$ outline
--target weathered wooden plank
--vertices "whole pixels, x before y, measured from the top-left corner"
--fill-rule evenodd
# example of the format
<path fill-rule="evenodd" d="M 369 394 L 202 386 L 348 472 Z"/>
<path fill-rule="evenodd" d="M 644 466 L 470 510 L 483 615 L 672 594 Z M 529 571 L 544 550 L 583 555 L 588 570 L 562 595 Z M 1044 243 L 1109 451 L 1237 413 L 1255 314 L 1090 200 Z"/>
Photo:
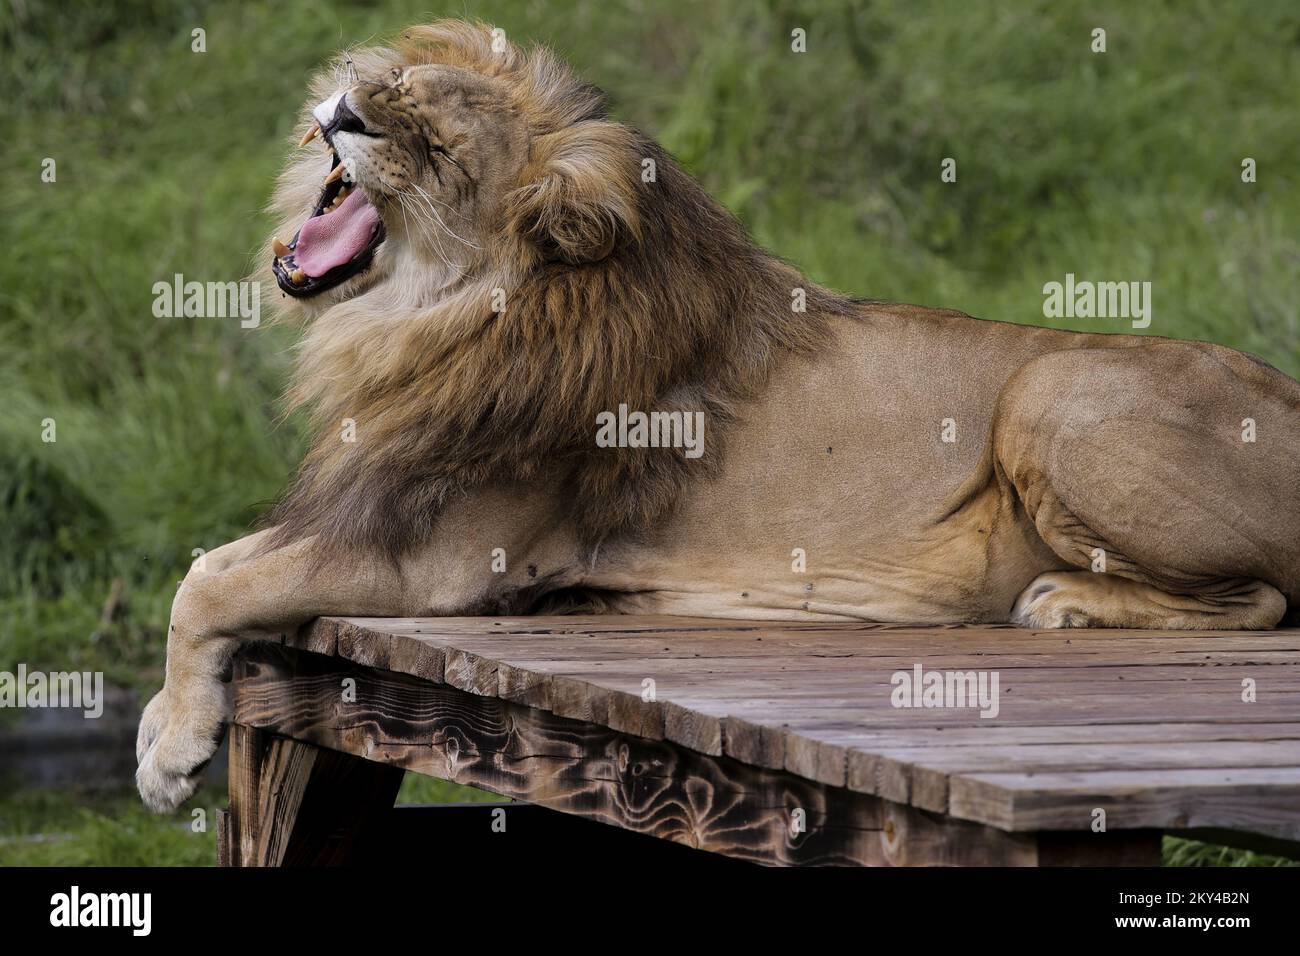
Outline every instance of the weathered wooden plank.
<path fill-rule="evenodd" d="M 1300 723 L 1285 721 L 1272 722 L 1236 719 L 1204 723 L 1189 722 L 1181 723 L 1142 722 L 1102 724 L 1030 724 L 954 727 L 916 727 L 901 731 L 887 728 L 877 729 L 854 724 L 828 722 L 815 728 L 819 738 L 843 746 L 872 752 L 890 747 L 968 749 L 1024 744 L 1180 743 L 1202 741 L 1300 741 Z"/>
<path fill-rule="evenodd" d="M 956 776 L 968 782 L 970 806 L 984 806 L 997 826 L 1004 810 L 985 790 L 999 786 L 1000 774 L 1031 773 L 1039 783 L 1067 771 L 1152 772 L 1300 766 L 1288 756 L 1300 712 L 1300 631 L 1224 632 L 1029 631 L 1001 626 L 920 627 L 863 623 L 778 623 L 705 619 L 598 616 L 562 618 L 326 619 L 285 641 L 292 646 L 331 646 L 344 659 L 446 682 L 467 693 L 520 706 L 809 781 L 939 809 L 951 806 Z M 900 709 L 892 706 L 890 677 L 921 662 L 926 670 L 998 671 L 1001 709 L 995 720 L 980 719 L 976 709 Z M 1241 681 L 1248 676 L 1256 682 L 1257 700 L 1241 702 Z M 1213 793 L 1220 816 L 1230 817 L 1231 797 L 1219 789 Z M 1011 808 L 1038 806 L 1018 792 Z M 1253 752 L 1229 741 L 1263 741 Z"/>
<path fill-rule="evenodd" d="M 884 800 L 656 742 L 563 718 L 518 705 L 329 658 L 266 646 L 246 649 L 238 666 L 235 693 L 235 721 L 275 734 L 467 784 L 715 852 L 769 864 L 834 864 L 887 865 L 900 853 L 884 846 Z M 1038 862 L 1038 842 L 973 823 L 918 817 L 912 808 L 896 807 L 891 818 L 925 830 L 926 838 L 906 853 L 909 864 L 972 862 L 1030 866 Z M 338 690 L 344 675 L 357 680 L 357 703 L 341 705 Z"/>
<path fill-rule="evenodd" d="M 393 629 L 368 629 L 352 619 L 322 618 L 286 637 L 285 645 L 302 650 L 339 656 L 366 664 L 435 681 L 443 681 L 444 652 L 442 648 L 425 641 L 407 639 L 397 623 Z"/>
<path fill-rule="evenodd" d="M 898 743 L 907 740 L 909 734 L 941 728 L 980 730 L 993 723 L 1006 730 L 1017 725 L 1073 727 L 1087 725 L 1102 742 L 1108 738 L 1108 728 L 1136 724 L 1191 722 L 1200 725 L 1215 718 L 1244 721 L 1249 714 L 1255 722 L 1282 721 L 1294 717 L 1298 707 L 1287 701 L 1247 705 L 1236 703 L 1241 712 L 1227 716 L 1222 705 L 1180 698 L 1164 704 L 1149 699 L 1126 715 L 1121 712 L 1130 698 L 1105 699 L 1110 711 L 1099 713 L 1051 700 L 1005 705 L 996 721 L 984 721 L 974 709 L 899 710 L 883 705 L 842 707 L 824 702 L 786 699 L 717 702 L 706 697 L 690 697 L 673 702 L 696 716 L 691 729 L 702 735 L 711 717 L 722 729 L 723 753 L 760 766 L 787 769 L 823 782 L 876 792 L 863 782 L 862 770 L 855 777 L 851 772 L 855 762 L 862 763 L 856 752 L 873 749 L 882 732 Z M 669 738 L 690 747 L 702 742 L 699 736 L 674 738 L 670 732 Z M 876 734 L 867 740 L 853 740 L 852 731 L 871 730 Z M 853 720 L 849 733 L 842 729 Z M 838 732 L 825 731 L 828 724 Z"/>
<path fill-rule="evenodd" d="M 950 778 L 949 814 L 962 819 L 977 820 L 1008 830 L 1073 830 L 1089 828 L 1094 810 L 1105 809 L 1109 828 L 1123 829 L 1150 827 L 1181 829 L 1196 827 L 1248 828 L 1300 824 L 1300 767 L 1216 770 L 1163 770 L 1033 774 L 1002 773 L 957 775 Z"/>
<path fill-rule="evenodd" d="M 608 662 L 561 659 L 528 662 L 473 654 L 462 649 L 445 649 L 449 664 L 446 682 L 470 692 L 499 697 L 505 671 L 599 682 L 603 686 L 618 686 L 639 691 L 648 678 L 666 690 L 717 684 L 720 697 L 744 696 L 747 691 L 781 680 L 794 692 L 808 697 L 823 690 L 840 694 L 889 688 L 897 673 L 912 675 L 917 658 L 889 658 L 881 665 L 865 666 L 862 659 L 786 660 L 778 666 L 765 658 L 688 658 L 632 659 Z M 926 658 L 925 671 L 997 672 L 1002 691 L 1021 687 L 1048 692 L 1078 686 L 1086 694 L 1138 687 L 1156 692 L 1176 693 L 1190 682 L 1213 682 L 1240 689 L 1243 678 L 1293 693 L 1300 688 L 1300 651 L 1275 663 L 1255 661 L 1232 664 L 1181 663 L 1109 665 L 1087 668 L 1057 666 L 1056 662 L 1043 660 L 1007 666 L 997 658 Z"/>
<path fill-rule="evenodd" d="M 670 700 L 663 702 L 664 739 L 675 742 L 707 755 L 720 756 L 723 752 L 723 719 L 688 708 Z"/>
<path fill-rule="evenodd" d="M 576 680 L 636 694 L 652 681 L 661 700 L 715 686 L 714 700 L 746 700 L 758 696 L 770 699 L 824 698 L 847 704 L 860 699 L 889 701 L 892 690 L 904 674 L 913 679 L 913 667 L 869 671 L 847 665 L 837 670 L 794 669 L 750 672 L 743 665 L 730 673 L 722 669 L 684 667 L 680 669 L 640 664 L 633 671 L 621 672 L 608 668 L 546 667 L 495 661 L 489 667 L 498 670 L 498 681 L 460 688 L 493 696 L 503 696 L 503 688 L 518 682 L 513 670 L 532 678 L 521 687 L 538 680 Z M 1300 695 L 1300 669 L 1285 665 L 1256 664 L 1251 667 L 1203 669 L 1199 674 L 1146 675 L 1131 673 L 1103 677 L 1086 670 L 1055 674 L 1005 668 L 949 667 L 926 667 L 926 673 L 996 674 L 1001 695 L 1009 699 L 1015 696 L 1044 697 L 1072 691 L 1077 698 L 1120 694 L 1176 697 L 1191 687 L 1238 696 L 1249 685 L 1260 699 L 1267 694 Z"/>
<path fill-rule="evenodd" d="M 816 654 L 819 650 L 850 658 L 935 656 L 937 650 L 957 655 L 1022 654 L 1033 660 L 1045 655 L 1104 661 L 1108 658 L 1126 664 L 1145 652 L 1155 652 L 1158 660 L 1205 651 L 1212 654 L 1300 650 L 1300 632 L 1120 632 L 1101 630 L 1034 632 L 1011 628 L 922 628 L 843 623 L 833 624 L 738 622 L 684 618 L 608 617 L 564 618 L 324 619 L 315 626 L 328 627 L 331 620 L 343 620 L 372 633 L 385 633 L 434 646 L 446 646 L 499 659 L 547 661 L 572 657 L 587 661 L 668 656 L 693 657 L 785 657 Z"/>
<path fill-rule="evenodd" d="M 948 810 L 949 778 L 957 773 L 996 772 L 1032 774 L 1110 770 L 1214 769 L 1248 767 L 1294 767 L 1300 754 L 1300 740 L 1278 741 L 1198 741 L 1180 744 L 1168 741 L 1139 744 L 1105 743 L 1060 743 L 999 746 L 943 748 L 882 747 L 864 758 L 855 769 L 874 780 L 870 793 L 938 812 Z"/>
<path fill-rule="evenodd" d="M 936 750 L 935 763 L 966 753 L 968 761 L 980 761 L 986 752 L 1010 746 L 1052 745 L 1068 749 L 1078 745 L 1099 748 L 1140 744 L 1184 745 L 1288 742 L 1292 748 L 1300 748 L 1300 723 L 1223 722 L 1215 723 L 1175 723 L 977 727 L 963 728 L 919 728 L 902 732 L 864 731 L 858 726 L 827 726 L 818 729 L 818 737 L 848 749 L 848 787 L 883 796 L 907 793 L 921 807 L 946 808 L 947 784 L 942 783 L 942 796 L 937 796 L 938 784 L 931 780 L 922 791 L 912 783 L 912 766 L 931 763 L 929 750 Z M 1294 765 L 1296 758 L 1294 749 L 1290 761 Z"/>
<path fill-rule="evenodd" d="M 1131 647 L 1117 642 L 1100 645 L 1050 648 L 999 643 L 977 646 L 943 643 L 932 636 L 929 647 L 919 642 L 875 643 L 869 636 L 852 643 L 842 636 L 832 641 L 754 642 L 714 632 L 673 641 L 588 636 L 601 642 L 585 649 L 576 639 L 555 640 L 539 637 L 490 639 L 486 637 L 433 639 L 410 635 L 385 635 L 395 642 L 460 652 L 465 654 L 558 670 L 618 665 L 672 668 L 672 662 L 689 662 L 693 667 L 731 672 L 738 667 L 752 671 L 776 668 L 836 671 L 843 668 L 884 670 L 908 669 L 923 659 L 931 667 L 973 669 L 1058 667 L 1064 669 L 1178 665 L 1189 666 L 1219 666 L 1270 663 L 1294 665 L 1297 648 L 1281 641 L 1266 647 L 1254 647 L 1247 643 L 1167 640 L 1163 643 L 1139 638 Z"/>
<path fill-rule="evenodd" d="M 973 750 L 1010 743 L 1044 743 L 1167 742 L 1231 740 L 1271 740 L 1300 738 L 1300 723 L 1251 721 L 1207 723 L 1161 723 L 1151 722 L 1088 724 L 1077 723 L 994 725 L 972 723 L 967 726 L 902 726 L 880 727 L 830 716 L 822 720 L 819 712 L 806 713 L 807 723 L 801 723 L 799 733 L 789 733 L 786 738 L 793 741 L 796 756 L 782 765 L 796 772 L 799 748 L 811 745 L 847 751 L 847 787 L 864 792 L 880 794 L 875 782 L 878 752 L 890 746 L 963 746 Z M 721 754 L 721 727 L 725 717 L 712 716 L 669 701 L 665 706 L 665 739 L 711 754 Z M 742 729 L 744 720 L 734 719 Z M 785 749 L 780 750 L 781 759 L 785 759 Z"/>
<path fill-rule="evenodd" d="M 1300 701 L 1291 695 L 1264 697 L 1254 703 L 1245 703 L 1232 694 L 1201 697 L 1191 690 L 1182 695 L 1163 697 L 1118 694 L 1094 696 L 1081 700 L 1041 698 L 1002 699 L 996 719 L 981 718 L 977 707 L 894 708 L 888 700 L 865 696 L 860 705 L 848 700 L 824 700 L 794 697 L 760 696 L 716 701 L 702 690 L 672 696 L 676 704 L 716 716 L 747 719 L 805 729 L 814 734 L 823 726 L 854 724 L 864 731 L 892 729 L 1000 726 L 1093 725 L 1098 727 L 1119 724 L 1235 722 L 1282 722 L 1295 719 Z"/>
<path fill-rule="evenodd" d="M 938 634 L 952 640 L 978 642 L 990 638 L 997 640 L 1028 640 L 1069 645 L 1091 640 L 1124 642 L 1130 635 L 1138 640 L 1255 640 L 1288 642 L 1293 647 L 1300 643 L 1300 637 L 1294 629 L 1246 632 L 1227 630 L 1184 631 L 1155 629 L 1136 631 L 1105 629 L 1033 630 L 1007 625 L 942 625 L 892 624 L 858 621 L 769 621 L 660 615 L 568 615 L 564 616 L 380 618 L 349 617 L 320 619 L 349 621 L 366 630 L 398 634 L 417 634 L 435 638 L 456 638 L 458 643 L 476 636 L 498 637 L 516 635 L 544 637 L 584 637 L 590 635 L 623 635 L 690 636 L 710 633 L 751 634 L 778 641 L 822 634 L 832 636 L 870 634 L 874 640 L 914 637 L 931 644 Z"/>
<path fill-rule="evenodd" d="M 299 628 L 294 632 L 283 635 L 281 643 L 304 650 L 333 656 L 338 654 L 338 631 L 346 625 L 343 619 L 333 618 L 321 618 Z"/>

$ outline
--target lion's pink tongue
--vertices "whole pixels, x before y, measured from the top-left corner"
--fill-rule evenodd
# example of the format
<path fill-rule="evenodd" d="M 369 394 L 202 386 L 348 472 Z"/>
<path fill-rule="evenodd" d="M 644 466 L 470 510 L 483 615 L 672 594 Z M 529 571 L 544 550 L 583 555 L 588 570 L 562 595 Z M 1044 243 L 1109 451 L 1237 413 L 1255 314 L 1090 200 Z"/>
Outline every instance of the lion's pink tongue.
<path fill-rule="evenodd" d="M 294 251 L 294 261 L 309 277 L 317 278 L 356 257 L 370 241 L 380 221 L 377 211 L 360 188 L 354 188 L 335 211 L 309 219 L 301 228 Z"/>

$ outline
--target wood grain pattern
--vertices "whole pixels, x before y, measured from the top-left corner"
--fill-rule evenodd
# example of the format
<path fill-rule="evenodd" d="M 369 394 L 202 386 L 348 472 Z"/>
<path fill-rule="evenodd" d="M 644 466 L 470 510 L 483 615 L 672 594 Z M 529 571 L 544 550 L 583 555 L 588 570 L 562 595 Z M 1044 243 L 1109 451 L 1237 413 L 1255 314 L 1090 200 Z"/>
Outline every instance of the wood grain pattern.
<path fill-rule="evenodd" d="M 217 867 L 228 868 L 234 866 L 235 862 L 231 840 L 232 826 L 232 819 L 230 811 L 224 808 L 217 808 L 216 816 Z"/>
<path fill-rule="evenodd" d="M 976 864 L 1039 865 L 1041 835 L 1012 833 L 888 803 L 880 798 L 723 758 L 699 754 L 667 741 L 644 738 L 438 683 L 293 649 L 260 646 L 247 649 L 236 663 L 235 721 L 278 740 L 284 738 L 473 786 L 708 851 L 765 864 L 806 865 Z M 1132 841 L 1120 833 L 1096 841 L 1099 859 L 1133 859 Z M 344 696 L 345 681 L 355 681 L 355 700 Z M 272 777 L 268 761 L 263 762 L 262 780 Z"/>
<path fill-rule="evenodd" d="M 858 794 L 1011 831 L 1086 830 L 1092 809 L 1105 808 L 1112 829 L 1230 828 L 1288 835 L 1300 826 L 1300 729 L 1300 631 L 1222 632 L 1079 630 L 1038 632 L 1002 626 L 925 627 L 863 623 L 779 623 L 662 617 L 577 616 L 541 618 L 322 619 L 285 638 L 286 646 L 429 682 L 500 708 L 521 707 L 545 720 L 569 721 L 586 727 L 583 738 L 567 740 L 562 754 L 496 752 L 499 773 L 510 775 L 513 796 L 533 774 L 559 773 L 577 753 L 634 738 L 642 750 L 657 744 L 677 762 L 719 757 L 729 772 L 709 785 L 723 787 L 739 771 L 776 774 L 782 792 L 761 791 L 766 801 L 786 800 L 791 783 Z M 892 674 L 921 664 L 925 670 L 997 672 L 1000 713 L 984 720 L 975 708 L 896 708 L 890 700 Z M 331 745 L 355 753 L 368 746 L 383 759 L 441 776 L 457 772 L 468 741 L 446 740 L 437 748 L 402 757 L 359 730 L 341 728 Z M 584 783 L 599 790 L 619 779 L 607 754 L 599 776 Z M 1244 679 L 1254 682 L 1255 700 L 1242 700 Z M 379 708 L 366 719 L 378 725 L 384 717 Z"/>
<path fill-rule="evenodd" d="M 260 793 L 260 773 L 265 737 L 258 729 L 239 724 L 232 724 L 230 730 L 228 780 L 229 802 L 229 820 L 226 858 L 231 866 L 241 866 L 256 858 Z"/>
<path fill-rule="evenodd" d="M 243 865 L 282 866 L 289 841 L 316 759 L 317 749 L 286 738 L 273 738 L 265 749 L 259 774 L 260 784 L 258 797 L 257 832 L 253 843 L 253 857 L 243 861 Z"/>
<path fill-rule="evenodd" d="M 228 867 L 329 866 L 349 864 L 357 841 L 364 843 L 372 826 L 392 807 L 404 773 L 398 768 L 372 762 L 340 752 L 323 750 L 301 740 L 268 734 L 246 725 L 233 724 L 230 748 L 230 809 L 218 812 L 218 865 Z"/>

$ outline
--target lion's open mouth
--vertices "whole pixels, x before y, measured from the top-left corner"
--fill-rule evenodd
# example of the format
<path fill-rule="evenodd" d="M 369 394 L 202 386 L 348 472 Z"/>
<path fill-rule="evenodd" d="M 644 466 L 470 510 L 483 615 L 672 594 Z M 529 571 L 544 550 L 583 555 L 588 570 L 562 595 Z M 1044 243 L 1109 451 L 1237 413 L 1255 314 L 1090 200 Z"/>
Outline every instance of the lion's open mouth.
<path fill-rule="evenodd" d="M 331 166 L 319 199 L 313 212 L 287 245 L 275 239 L 273 269 L 277 283 L 284 292 L 295 297 L 310 297 L 335 286 L 362 271 L 370 265 L 375 250 L 385 239 L 385 230 L 378 213 L 361 187 L 351 182 L 335 151 L 331 148 Z"/>

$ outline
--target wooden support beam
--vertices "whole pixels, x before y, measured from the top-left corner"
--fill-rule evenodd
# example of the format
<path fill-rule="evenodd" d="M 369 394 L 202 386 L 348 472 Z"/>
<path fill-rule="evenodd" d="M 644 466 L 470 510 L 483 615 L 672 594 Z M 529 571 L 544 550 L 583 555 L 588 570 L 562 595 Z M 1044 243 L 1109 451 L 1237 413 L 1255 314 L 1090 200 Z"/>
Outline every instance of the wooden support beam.
<path fill-rule="evenodd" d="M 323 751 L 309 743 L 263 733 L 256 729 L 237 724 L 232 727 L 230 766 L 230 810 L 218 819 L 219 865 L 249 867 L 255 866 L 340 865 L 349 862 L 355 844 L 365 839 L 370 821 L 392 807 L 404 772 L 398 768 L 371 762 L 342 753 Z"/>
<path fill-rule="evenodd" d="M 231 815 L 228 809 L 218 809 L 216 813 L 217 861 L 218 867 L 228 868 L 235 865 L 232 854 L 231 833 Z"/>
<path fill-rule="evenodd" d="M 229 862 L 231 866 L 253 865 L 249 862 L 255 859 L 258 827 L 259 775 L 263 755 L 264 736 L 258 729 L 236 724 L 230 727 L 228 780 L 229 802 Z"/>

